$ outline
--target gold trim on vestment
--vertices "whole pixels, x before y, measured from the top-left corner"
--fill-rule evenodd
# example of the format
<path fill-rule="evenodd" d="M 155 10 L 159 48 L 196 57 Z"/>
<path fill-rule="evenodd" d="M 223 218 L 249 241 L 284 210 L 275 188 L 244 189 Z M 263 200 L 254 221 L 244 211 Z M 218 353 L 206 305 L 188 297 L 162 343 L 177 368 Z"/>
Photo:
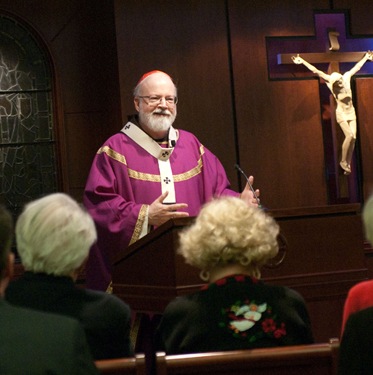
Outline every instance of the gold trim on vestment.
<path fill-rule="evenodd" d="M 161 182 L 161 178 L 160 175 L 151 174 L 139 172 L 132 169 L 128 168 L 128 173 L 129 177 L 137 180 L 148 181 L 157 182 Z"/>
<path fill-rule="evenodd" d="M 106 154 L 111 158 L 123 164 L 127 165 L 127 163 L 124 155 L 121 154 L 115 151 L 107 146 L 102 146 L 97 152 L 97 154 L 105 153 Z"/>
<path fill-rule="evenodd" d="M 201 170 L 203 165 L 202 160 L 202 156 L 204 153 L 204 147 L 202 144 L 200 147 L 200 157 L 197 163 L 197 166 L 186 172 L 179 174 L 173 176 L 175 182 L 179 182 L 187 180 L 201 173 Z M 161 178 L 160 175 L 152 174 L 145 173 L 136 171 L 132 169 L 128 168 L 128 173 L 129 177 L 137 180 L 146 181 L 157 182 L 161 182 Z M 104 146 L 99 149 L 97 153 L 98 154 L 104 153 L 111 158 L 123 164 L 127 165 L 125 157 L 107 146 Z"/>
<path fill-rule="evenodd" d="M 113 287 L 112 280 L 106 290 L 106 293 L 111 294 L 113 294 Z"/>
<path fill-rule="evenodd" d="M 176 175 L 173 175 L 174 181 L 175 182 L 179 182 L 187 180 L 201 173 L 202 165 L 202 161 L 201 157 L 198 161 L 197 166 L 194 168 L 184 173 Z"/>
<path fill-rule="evenodd" d="M 142 205 L 140 210 L 139 213 L 138 217 L 134 230 L 132 237 L 129 243 L 129 245 L 130 245 L 135 242 L 140 238 L 140 233 L 141 235 L 143 225 L 146 218 L 147 210 L 147 205 Z"/>

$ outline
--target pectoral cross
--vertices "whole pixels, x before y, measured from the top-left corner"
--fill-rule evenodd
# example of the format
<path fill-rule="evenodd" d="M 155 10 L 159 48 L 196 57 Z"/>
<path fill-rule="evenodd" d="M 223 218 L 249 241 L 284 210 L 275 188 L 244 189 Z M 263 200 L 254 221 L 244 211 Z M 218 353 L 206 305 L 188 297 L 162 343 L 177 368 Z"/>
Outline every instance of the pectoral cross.
<path fill-rule="evenodd" d="M 367 51 L 372 49 L 373 38 L 350 38 L 346 31 L 346 13 L 335 13 L 329 14 L 321 13 L 315 15 L 315 37 L 270 37 L 266 38 L 269 72 L 269 77 L 274 80 L 295 79 L 303 79 L 317 76 L 301 65 L 295 65 L 291 57 L 298 54 L 310 63 L 326 73 L 339 72 L 343 73 L 351 68 L 358 61 L 362 58 Z M 339 167 L 339 157 L 341 144 L 343 140 L 343 135 L 335 119 L 335 100 L 326 86 L 320 79 L 319 92 L 321 104 L 324 113 L 321 114 L 324 146 L 329 203 L 333 204 L 340 203 L 349 203 L 361 201 L 358 195 L 359 190 L 357 186 L 358 176 L 357 168 L 353 167 L 353 173 L 346 179 Z M 373 74 L 373 64 L 365 64 L 358 74 Z M 341 44 L 345 52 L 339 52 Z M 354 94 L 354 103 L 356 104 L 357 98 Z M 356 165 L 356 156 L 354 161 Z"/>

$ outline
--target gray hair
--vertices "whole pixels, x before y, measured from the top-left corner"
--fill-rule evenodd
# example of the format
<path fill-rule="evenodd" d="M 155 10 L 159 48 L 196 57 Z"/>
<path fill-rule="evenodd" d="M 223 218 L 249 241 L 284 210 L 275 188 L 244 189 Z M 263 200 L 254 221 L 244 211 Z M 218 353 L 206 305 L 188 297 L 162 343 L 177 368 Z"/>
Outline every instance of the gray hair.
<path fill-rule="evenodd" d="M 16 239 L 17 249 L 24 267 L 26 271 L 51 274 L 58 276 L 69 276 L 83 264 L 89 253 L 90 248 L 97 238 L 95 226 L 92 218 L 74 199 L 63 193 L 54 193 L 33 201 L 26 205 L 16 223 Z"/>

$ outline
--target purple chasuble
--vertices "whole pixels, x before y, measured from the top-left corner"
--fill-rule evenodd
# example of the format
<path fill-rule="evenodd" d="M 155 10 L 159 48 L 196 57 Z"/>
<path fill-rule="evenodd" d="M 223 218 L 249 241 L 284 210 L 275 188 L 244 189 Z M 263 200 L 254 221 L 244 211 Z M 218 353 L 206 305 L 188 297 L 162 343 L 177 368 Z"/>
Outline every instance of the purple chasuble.
<path fill-rule="evenodd" d="M 86 269 L 86 284 L 88 288 L 106 290 L 111 281 L 111 261 L 120 250 L 139 239 L 141 228 L 146 216 L 146 207 L 161 195 L 160 173 L 157 159 L 151 155 L 126 135 L 118 132 L 106 141 L 95 156 L 86 184 L 84 196 L 84 204 L 95 221 L 98 234 L 98 240 L 91 250 Z M 196 216 L 199 212 L 202 205 L 213 197 L 224 195 L 239 196 L 237 192 L 230 189 L 230 185 L 224 169 L 217 157 L 202 145 L 194 135 L 186 131 L 179 130 L 179 138 L 170 159 L 175 187 L 176 203 L 188 203 L 186 210 L 190 216 Z"/>

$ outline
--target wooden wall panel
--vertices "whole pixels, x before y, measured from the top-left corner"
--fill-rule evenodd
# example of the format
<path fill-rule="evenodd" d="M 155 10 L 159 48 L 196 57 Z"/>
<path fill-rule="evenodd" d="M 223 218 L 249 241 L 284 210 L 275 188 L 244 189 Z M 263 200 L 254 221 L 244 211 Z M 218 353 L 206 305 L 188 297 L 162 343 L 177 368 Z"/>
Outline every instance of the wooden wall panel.
<path fill-rule="evenodd" d="M 361 77 L 355 80 L 356 92 L 356 105 L 358 121 L 358 141 L 360 144 L 360 153 L 362 168 L 361 182 L 362 188 L 362 196 L 365 201 L 373 191 L 373 107 L 372 103 L 373 93 L 373 77 Z M 373 49 L 373 23 L 368 15 L 373 14 L 373 2 L 366 0 L 362 1 L 334 0 L 335 8 L 348 9 L 350 16 L 350 34 L 358 36 L 369 36 L 372 40 L 371 49 Z M 373 64 L 369 62 L 366 64 Z"/>
<path fill-rule="evenodd" d="M 327 195 L 324 174 L 324 156 L 318 85 L 317 81 L 269 81 L 267 63 L 265 37 L 270 36 L 295 36 L 314 35 L 313 8 L 321 9 L 327 7 L 328 1 L 310 2 L 302 2 L 302 7 L 295 1 L 282 2 L 258 1 L 235 1 L 230 3 L 229 9 L 232 41 L 232 52 L 238 126 L 239 151 L 242 166 L 251 174 L 256 175 L 256 182 L 262 191 L 262 202 L 271 208 L 315 206 L 327 204 Z"/>
<path fill-rule="evenodd" d="M 71 195 L 81 199 L 89 170 L 94 156 L 103 142 L 110 134 L 103 130 L 107 123 L 107 117 L 106 113 L 101 111 L 96 113 L 88 112 L 67 114 L 64 121 L 66 132 L 66 143 L 70 146 L 67 153 L 67 162 L 69 166 L 69 175 L 70 179 L 69 191 Z"/>
<path fill-rule="evenodd" d="M 311 319 L 315 340 L 319 342 L 326 341 L 331 337 L 339 337 L 342 322 L 343 306 L 348 290 L 355 284 L 367 278 L 368 273 L 364 259 L 363 244 L 363 236 L 358 204 L 311 208 L 313 209 L 275 210 L 271 212 L 277 220 L 286 241 L 286 251 L 284 260 L 277 268 L 263 268 L 262 276 L 270 283 L 289 286 L 296 290 L 305 298 Z M 333 317 L 332 319 L 322 319 L 323 315 Z"/>
<path fill-rule="evenodd" d="M 363 178 L 362 181 L 364 198 L 367 199 L 373 192 L 373 98 L 373 78 L 360 78 L 356 80 L 357 102 L 358 130 L 358 138 L 360 145 L 360 149 L 362 168 L 362 174 Z"/>
<path fill-rule="evenodd" d="M 334 8 L 337 9 L 345 9 L 349 11 L 351 24 L 350 29 L 351 34 L 356 35 L 366 35 L 370 34 L 373 35 L 373 26 L 370 15 L 373 15 L 373 2 L 366 0 L 355 1 L 353 0 L 333 0 Z"/>

